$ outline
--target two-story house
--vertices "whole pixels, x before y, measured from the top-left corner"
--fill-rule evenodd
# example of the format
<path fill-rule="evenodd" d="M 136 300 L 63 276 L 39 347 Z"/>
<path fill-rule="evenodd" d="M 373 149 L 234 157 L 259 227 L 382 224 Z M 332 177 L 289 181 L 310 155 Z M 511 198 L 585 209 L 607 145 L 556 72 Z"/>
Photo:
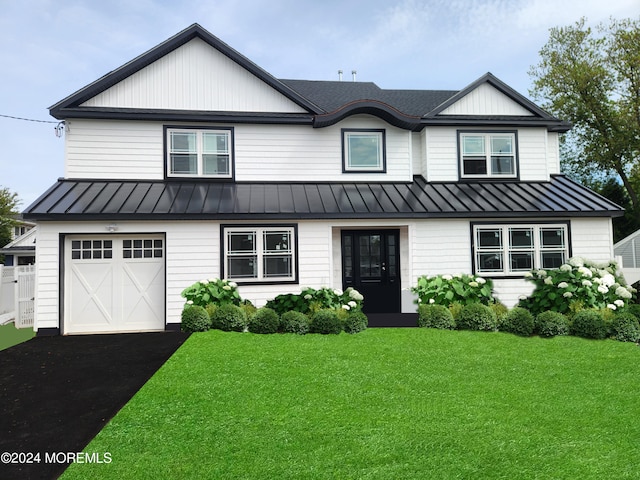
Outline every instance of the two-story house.
<path fill-rule="evenodd" d="M 621 208 L 560 174 L 558 139 L 571 125 L 553 117 L 489 73 L 460 91 L 386 90 L 368 82 L 279 80 L 196 24 L 50 107 L 51 115 L 65 122 L 65 175 L 24 212 L 25 218 L 38 222 L 36 329 L 42 334 L 138 331 L 178 329 L 184 301 L 179 292 L 197 280 L 219 277 L 239 283 L 241 296 L 259 305 L 281 293 L 299 292 L 302 287 L 358 288 L 365 296 L 365 310 L 390 325 L 416 310 L 410 290 L 419 275 L 466 272 L 493 278 L 498 298 L 509 306 L 531 290 L 522 275 L 533 268 L 556 268 L 574 254 L 601 261 L 612 258 L 612 217 L 622 214 Z"/>

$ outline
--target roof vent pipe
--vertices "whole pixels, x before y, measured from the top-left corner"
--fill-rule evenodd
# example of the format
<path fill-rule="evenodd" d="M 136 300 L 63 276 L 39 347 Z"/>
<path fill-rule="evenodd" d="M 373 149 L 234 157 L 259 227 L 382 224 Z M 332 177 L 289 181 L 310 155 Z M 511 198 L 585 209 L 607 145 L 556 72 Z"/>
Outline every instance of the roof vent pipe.
<path fill-rule="evenodd" d="M 356 76 L 357 72 L 356 70 L 352 70 L 352 76 L 353 82 L 356 82 Z"/>
<path fill-rule="evenodd" d="M 342 70 L 338 70 L 338 75 L 340 83 L 341 82 L 343 78 L 343 72 Z"/>

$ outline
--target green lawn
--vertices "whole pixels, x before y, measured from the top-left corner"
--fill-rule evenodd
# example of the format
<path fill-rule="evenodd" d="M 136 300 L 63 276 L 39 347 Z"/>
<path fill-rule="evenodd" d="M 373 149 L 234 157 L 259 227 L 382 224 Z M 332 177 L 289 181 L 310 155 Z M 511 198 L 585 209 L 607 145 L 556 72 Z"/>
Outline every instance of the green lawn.
<path fill-rule="evenodd" d="M 637 478 L 640 474 L 640 348 L 634 344 L 564 337 L 551 339 L 521 338 L 509 334 L 419 329 L 372 329 L 356 335 L 323 336 L 265 335 L 211 332 L 194 334 L 85 449 L 85 453 L 111 453 L 110 464 L 73 464 L 62 479 L 330 479 L 570 479 Z"/>
<path fill-rule="evenodd" d="M 22 329 L 16 329 L 13 323 L 0 326 L 0 350 L 2 350 L 31 339 L 35 334 L 32 328 Z"/>

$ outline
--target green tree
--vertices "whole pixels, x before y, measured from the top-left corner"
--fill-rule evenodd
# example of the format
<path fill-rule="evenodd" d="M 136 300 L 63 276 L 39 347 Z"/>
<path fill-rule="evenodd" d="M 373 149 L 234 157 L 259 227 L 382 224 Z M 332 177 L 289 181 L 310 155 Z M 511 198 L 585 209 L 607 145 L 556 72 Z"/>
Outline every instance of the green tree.
<path fill-rule="evenodd" d="M 16 222 L 16 218 L 19 213 L 18 208 L 20 201 L 17 193 L 11 191 L 5 187 L 0 187 L 0 247 L 4 246 L 11 241 L 12 235 L 12 228 Z"/>
<path fill-rule="evenodd" d="M 528 71 L 534 82 L 530 93 L 545 108 L 554 114 L 573 123 L 574 127 L 563 139 L 562 158 L 563 170 L 596 189 L 598 184 L 603 185 L 612 174 L 621 184 L 631 207 L 631 216 L 636 228 L 640 227 L 640 167 L 639 163 L 640 139 L 640 19 L 611 20 L 608 26 L 601 24 L 594 29 L 586 26 L 586 18 L 582 19 L 572 26 L 551 28 L 548 42 L 540 51 L 540 62 Z"/>

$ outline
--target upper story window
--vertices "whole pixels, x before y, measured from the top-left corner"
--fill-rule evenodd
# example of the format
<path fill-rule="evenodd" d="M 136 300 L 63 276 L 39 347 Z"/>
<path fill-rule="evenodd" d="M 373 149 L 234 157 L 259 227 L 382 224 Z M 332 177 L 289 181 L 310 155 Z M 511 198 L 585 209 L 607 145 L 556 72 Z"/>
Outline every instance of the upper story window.
<path fill-rule="evenodd" d="M 552 269 L 559 268 L 569 257 L 568 224 L 547 224 L 535 225 L 517 224 L 501 225 L 473 225 L 474 247 L 474 264 L 476 273 L 492 276 L 522 275 L 533 269 Z"/>
<path fill-rule="evenodd" d="M 233 174 L 232 129 L 166 128 L 167 165 L 167 176 L 176 177 L 191 177 L 195 176 L 213 178 L 232 178 Z"/>
<path fill-rule="evenodd" d="M 343 129 L 342 132 L 343 156 L 343 172 L 367 172 L 384 173 L 386 170 L 386 155 L 385 134 L 385 130 L 365 130 Z"/>
<path fill-rule="evenodd" d="M 517 178 L 517 145 L 515 132 L 459 132 L 459 139 L 461 178 Z"/>

